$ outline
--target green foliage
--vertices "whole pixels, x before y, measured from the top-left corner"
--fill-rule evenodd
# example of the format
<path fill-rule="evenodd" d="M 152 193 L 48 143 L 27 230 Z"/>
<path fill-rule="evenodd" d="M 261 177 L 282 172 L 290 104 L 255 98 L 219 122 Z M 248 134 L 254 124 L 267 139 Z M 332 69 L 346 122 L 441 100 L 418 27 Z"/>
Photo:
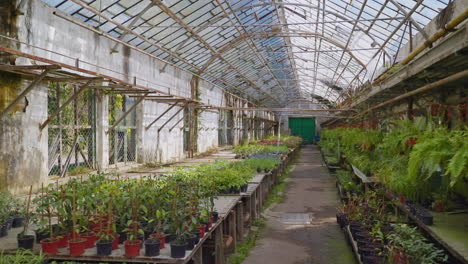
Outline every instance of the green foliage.
<path fill-rule="evenodd" d="M 239 145 L 234 148 L 233 152 L 240 155 L 244 156 L 248 156 L 256 154 L 267 154 L 274 153 L 285 154 L 289 152 L 288 146 L 282 145 L 277 146 L 273 145 L 260 145 L 250 144 L 248 145 Z"/>
<path fill-rule="evenodd" d="M 353 180 L 353 176 L 352 172 L 345 170 L 338 170 L 336 175 L 339 182 L 342 187 L 347 191 L 356 191 L 360 188 L 359 187 Z"/>
<path fill-rule="evenodd" d="M 388 246 L 391 252 L 397 252 L 402 250 L 410 259 L 410 263 L 433 264 L 443 263 L 448 260 L 448 256 L 441 250 L 436 247 L 431 243 L 418 231 L 416 227 L 411 227 L 405 224 L 393 224 L 393 232 L 387 236 Z"/>
<path fill-rule="evenodd" d="M 33 251 L 27 250 L 17 250 L 16 253 L 11 255 L 0 252 L 0 264 L 41 264 L 44 262 L 44 258 L 42 254 L 37 255 L 32 252 Z"/>
<path fill-rule="evenodd" d="M 370 129 L 350 128 L 341 127 L 333 129 L 323 129 L 320 144 L 325 153 L 336 153 L 337 156 L 344 155 L 346 159 L 365 173 L 375 175 L 392 190 L 409 198 L 418 201 L 428 200 L 435 193 L 443 193 L 448 194 L 455 191 L 459 194 L 464 195 L 462 190 L 465 188 L 468 175 L 468 147 L 466 130 L 450 129 L 438 125 L 429 119 L 420 117 L 413 120 L 398 120 L 390 122 L 385 133 Z"/>

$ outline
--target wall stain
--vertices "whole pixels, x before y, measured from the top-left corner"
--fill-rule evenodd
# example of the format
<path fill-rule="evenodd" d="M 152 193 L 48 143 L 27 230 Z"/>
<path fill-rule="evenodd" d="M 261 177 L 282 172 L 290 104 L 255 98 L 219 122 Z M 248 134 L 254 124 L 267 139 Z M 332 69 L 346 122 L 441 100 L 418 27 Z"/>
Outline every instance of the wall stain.
<path fill-rule="evenodd" d="M 130 80 L 129 71 L 129 59 L 131 51 L 130 47 L 126 46 L 123 46 L 123 71 L 124 69 L 125 76 L 127 79 L 128 82 Z"/>
<path fill-rule="evenodd" d="M 5 109 L 18 95 L 21 91 L 21 87 L 22 79 L 21 75 L 6 72 L 2 72 L 0 76 L 0 111 Z M 21 101 L 14 106 L 10 111 L 10 113 L 19 112 L 19 111 L 24 112 L 27 105 L 27 100 L 25 97 L 25 100 Z"/>
<path fill-rule="evenodd" d="M 0 1 L 0 34 L 11 38 L 18 39 L 18 25 L 19 15 L 21 15 L 20 11 L 17 7 L 17 0 L 12 0 L 10 1 Z M 0 52 L 0 63 L 7 64 L 15 64 L 16 56 L 6 53 Z M 19 43 L 4 38 L 0 38 L 0 46 L 19 49 Z"/>

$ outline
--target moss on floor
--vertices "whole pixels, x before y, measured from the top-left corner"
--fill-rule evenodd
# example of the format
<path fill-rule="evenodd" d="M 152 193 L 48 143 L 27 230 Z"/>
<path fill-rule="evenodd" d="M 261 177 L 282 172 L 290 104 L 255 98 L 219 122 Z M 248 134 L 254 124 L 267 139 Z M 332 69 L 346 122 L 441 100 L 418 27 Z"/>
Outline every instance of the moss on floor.
<path fill-rule="evenodd" d="M 351 264 L 358 263 L 353 252 L 351 247 L 348 243 L 344 235 L 344 233 L 341 238 L 341 236 L 332 238 L 328 243 L 328 246 L 329 250 L 327 253 L 329 256 L 330 264 Z"/>

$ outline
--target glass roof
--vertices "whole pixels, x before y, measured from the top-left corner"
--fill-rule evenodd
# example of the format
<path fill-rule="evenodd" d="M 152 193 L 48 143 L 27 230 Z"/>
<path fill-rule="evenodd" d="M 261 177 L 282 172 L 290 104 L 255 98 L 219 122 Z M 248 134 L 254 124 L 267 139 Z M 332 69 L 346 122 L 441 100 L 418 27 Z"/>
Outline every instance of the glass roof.
<path fill-rule="evenodd" d="M 280 1 L 268 0 L 111 0 L 42 0 L 50 5 L 98 29 L 122 40 L 138 48 L 200 75 L 231 92 L 269 106 L 284 106 L 297 99 L 308 99 L 328 107 L 341 100 L 343 94 L 374 77 L 374 73 L 378 68 L 391 66 L 398 51 L 409 39 L 410 34 L 415 35 L 443 9 L 448 5 L 449 0 L 287 0 Z"/>

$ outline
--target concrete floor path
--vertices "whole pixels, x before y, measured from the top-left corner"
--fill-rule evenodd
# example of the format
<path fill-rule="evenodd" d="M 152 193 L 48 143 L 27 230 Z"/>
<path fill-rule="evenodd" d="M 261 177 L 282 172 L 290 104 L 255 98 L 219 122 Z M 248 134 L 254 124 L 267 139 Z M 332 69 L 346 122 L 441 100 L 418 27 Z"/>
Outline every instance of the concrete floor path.
<path fill-rule="evenodd" d="M 351 264 L 357 263 L 350 247 L 347 243 L 343 234 L 336 222 L 336 208 L 339 202 L 334 180 L 329 174 L 323 163 L 318 147 L 311 145 L 303 147 L 288 180 L 284 193 L 285 197 L 284 201 L 265 211 L 266 225 L 261 234 L 256 246 L 252 250 L 243 264 Z"/>

